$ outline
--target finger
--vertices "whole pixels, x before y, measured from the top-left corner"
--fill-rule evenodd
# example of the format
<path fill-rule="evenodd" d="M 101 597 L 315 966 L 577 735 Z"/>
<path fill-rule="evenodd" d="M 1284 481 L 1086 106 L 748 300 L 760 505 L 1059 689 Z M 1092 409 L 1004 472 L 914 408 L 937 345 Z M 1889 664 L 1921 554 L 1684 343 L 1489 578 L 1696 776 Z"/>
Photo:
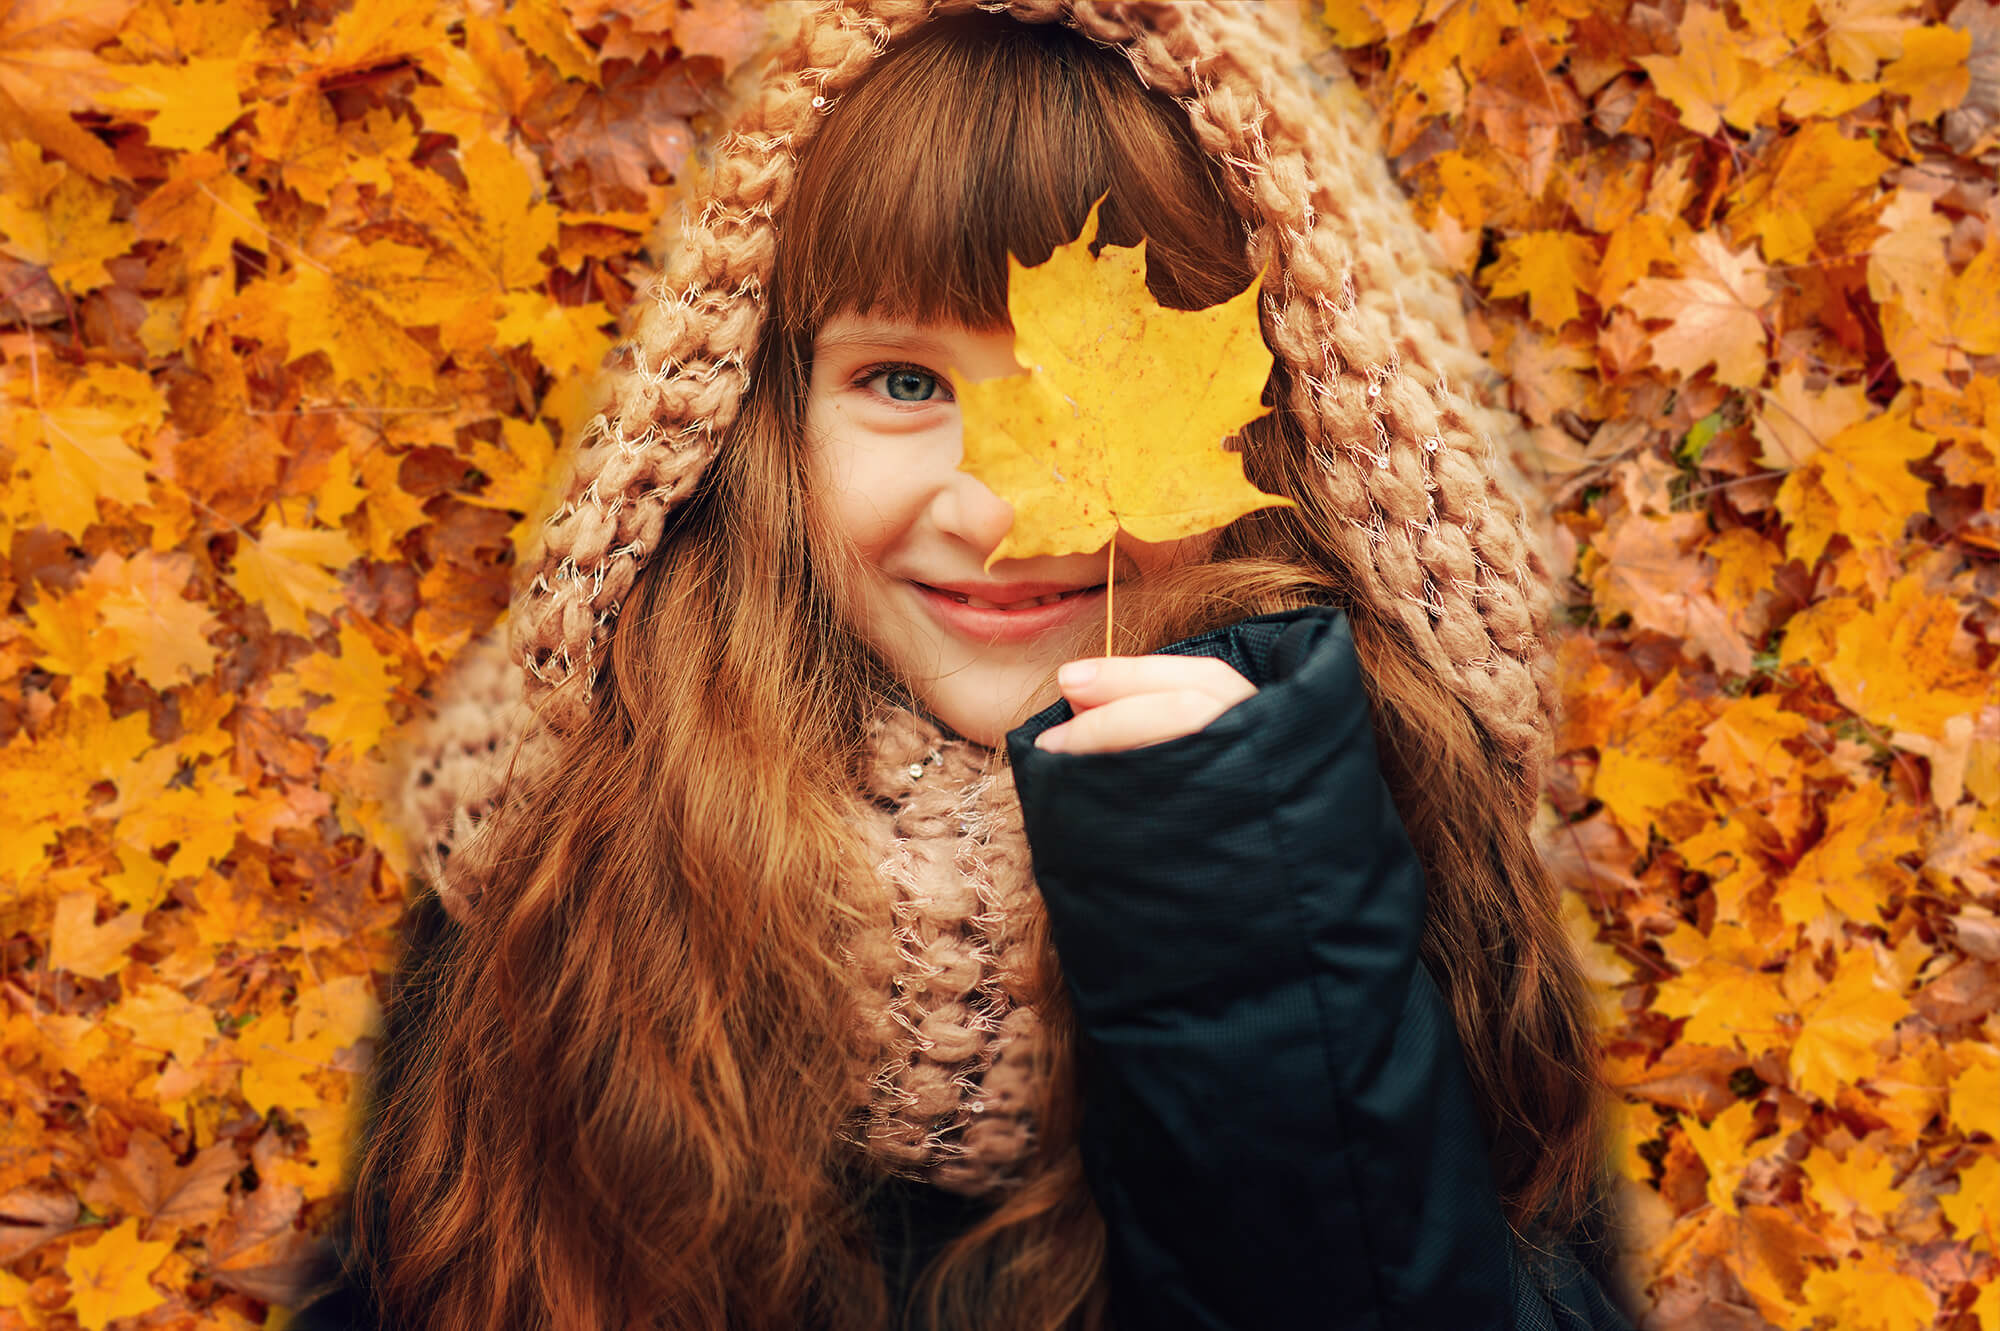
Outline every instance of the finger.
<path fill-rule="evenodd" d="M 1058 670 L 1058 686 L 1075 711 L 1080 712 L 1137 694 L 1192 690 L 1205 693 L 1226 707 L 1255 693 L 1257 689 L 1245 677 L 1221 660 L 1210 656 L 1147 655 L 1087 658 L 1067 663 Z"/>
<path fill-rule="evenodd" d="M 1035 743 L 1047 752 L 1092 753 L 1117 752 L 1163 742 L 1197 732 L 1234 705 L 1197 688 L 1129 695 L 1076 714 L 1073 719 L 1042 733 Z"/>

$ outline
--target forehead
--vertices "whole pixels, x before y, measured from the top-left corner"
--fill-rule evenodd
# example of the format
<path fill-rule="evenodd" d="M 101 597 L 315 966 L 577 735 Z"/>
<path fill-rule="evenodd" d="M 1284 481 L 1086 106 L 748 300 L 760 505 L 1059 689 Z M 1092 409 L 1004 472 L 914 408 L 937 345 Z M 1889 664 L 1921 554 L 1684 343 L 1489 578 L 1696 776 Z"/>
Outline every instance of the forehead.
<path fill-rule="evenodd" d="M 946 355 L 968 338 L 1012 332 L 1006 323 L 975 328 L 955 319 L 926 319 L 912 315 L 895 315 L 877 310 L 866 313 L 847 311 L 834 315 L 817 332 L 814 349 L 823 356 L 858 348 L 904 352 L 913 355 Z"/>

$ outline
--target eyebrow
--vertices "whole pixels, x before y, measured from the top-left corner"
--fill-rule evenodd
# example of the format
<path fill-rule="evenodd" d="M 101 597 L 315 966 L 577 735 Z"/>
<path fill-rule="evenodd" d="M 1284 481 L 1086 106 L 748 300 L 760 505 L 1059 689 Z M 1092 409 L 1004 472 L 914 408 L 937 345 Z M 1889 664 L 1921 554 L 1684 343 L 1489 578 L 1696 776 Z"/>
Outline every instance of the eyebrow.
<path fill-rule="evenodd" d="M 892 325 L 866 324 L 851 330 L 831 334 L 821 333 L 815 343 L 815 354 L 846 351 L 858 348 L 876 348 L 920 355 L 944 357 L 949 353 L 945 344 L 921 331 Z"/>

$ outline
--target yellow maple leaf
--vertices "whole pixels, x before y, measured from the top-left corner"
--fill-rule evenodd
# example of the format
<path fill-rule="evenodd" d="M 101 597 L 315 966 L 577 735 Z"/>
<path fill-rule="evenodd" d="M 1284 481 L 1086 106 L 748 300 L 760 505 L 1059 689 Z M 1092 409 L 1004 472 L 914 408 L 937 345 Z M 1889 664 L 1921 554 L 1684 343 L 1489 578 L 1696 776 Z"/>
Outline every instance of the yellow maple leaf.
<path fill-rule="evenodd" d="M 600 301 L 576 306 L 560 306 L 541 291 L 509 291 L 501 300 L 502 316 L 496 321 L 496 335 L 500 346 L 530 345 L 538 361 L 558 378 L 596 369 L 613 343 L 602 327 L 613 320 L 608 308 Z"/>
<path fill-rule="evenodd" d="M 326 480 L 310 495 L 310 516 L 330 528 L 340 527 L 348 516 L 359 510 L 368 497 L 368 487 L 360 481 L 361 471 L 354 459 L 354 447 L 344 444 L 329 461 Z"/>
<path fill-rule="evenodd" d="M 1972 32 L 1937 24 L 1910 29 L 1903 34 L 1901 55 L 1882 70 L 1882 83 L 1889 91 L 1907 96 L 1910 121 L 1929 121 L 1960 104 L 1970 89 L 1971 77 L 1968 63 L 1973 43 Z"/>
<path fill-rule="evenodd" d="M 1950 1079 L 1950 1118 L 1965 1133 L 1983 1132 L 2000 1144 L 2000 1060 L 1989 1056 L 1970 1062 Z"/>
<path fill-rule="evenodd" d="M 323 1074 L 335 1071 L 329 1064 L 339 1053 L 376 1029 L 380 1015 L 367 976 L 345 975 L 321 985 L 301 989 L 293 1013 L 267 1012 L 246 1025 L 237 1033 L 237 1049 L 244 1062 L 241 1085 L 245 1099 L 262 1113 L 281 1107 L 293 1111 L 308 1110 L 323 1098 L 317 1084 Z"/>
<path fill-rule="evenodd" d="M 149 779 L 163 784 L 173 773 L 173 763 L 148 763 L 148 753 L 154 751 L 145 709 L 113 719 L 102 697 L 80 697 L 66 702 L 40 737 L 31 737 L 24 729 L 0 749 L 0 877 L 18 880 L 42 861 L 44 847 L 61 829 L 89 821 L 96 815 L 88 792 L 101 780 L 136 789 L 147 787 Z"/>
<path fill-rule="evenodd" d="M 1805 36 L 1813 21 L 1813 0 L 1740 0 L 1736 7 L 1747 28 L 1746 54 L 1762 59 L 1775 58 L 1796 47 Z"/>
<path fill-rule="evenodd" d="M 1927 459 L 1938 440 L 1912 424 L 1907 410 L 1891 410 L 1844 429 L 1827 441 L 1815 461 L 1823 485 L 1839 511 L 1839 529 L 1856 544 L 1895 545 L 1902 537 L 1907 521 L 1926 512 L 1928 484 L 1909 471 L 1909 464 Z"/>
<path fill-rule="evenodd" d="M 1665 1122 L 1652 1103 L 1614 1096 L 1606 1114 L 1608 1121 L 1606 1134 L 1612 1159 L 1624 1177 L 1644 1183 L 1650 1183 L 1653 1165 L 1639 1149 L 1659 1137 Z"/>
<path fill-rule="evenodd" d="M 420 54 L 447 41 L 440 11 L 411 7 L 402 0 L 357 0 L 353 6 L 334 20 L 326 36 L 322 39 L 316 65 L 323 75 L 341 69 L 361 69 L 394 62 L 402 57 Z"/>
<path fill-rule="evenodd" d="M 130 16 L 118 33 L 118 45 L 139 60 L 173 61 L 208 58 L 255 58 L 261 51 L 257 41 L 272 29 L 268 12 L 257 0 L 206 0 L 192 5 L 175 0 L 142 0 L 139 8 Z"/>
<path fill-rule="evenodd" d="M 1880 83 L 1856 81 L 1814 73 L 1795 66 L 1780 106 L 1784 114 L 1795 120 L 1829 119 L 1838 118 L 1882 92 Z"/>
<path fill-rule="evenodd" d="M 327 355 L 339 382 L 357 384 L 386 401 L 401 401 L 409 390 L 429 390 L 435 386 L 434 353 L 410 336 L 407 327 L 440 323 L 440 311 L 462 302 L 462 294 L 430 272 L 430 251 L 385 239 L 350 246 L 324 261 L 300 264 L 271 296 L 274 307 L 286 317 L 289 352 L 294 359 L 319 350 Z"/>
<path fill-rule="evenodd" d="M 1687 7 L 1678 28 L 1680 50 L 1674 55 L 1638 56 L 1636 62 L 1646 69 L 1656 89 L 1679 108 L 1683 124 L 1704 137 L 1716 134 L 1724 120 L 1740 129 L 1751 129 L 1777 104 L 1785 92 L 1785 80 L 1739 54 L 1739 41 L 1720 9 L 1698 4 Z"/>
<path fill-rule="evenodd" d="M 518 561 L 526 559 L 542 531 L 540 519 L 553 510 L 560 497 L 563 473 L 555 464 L 555 441 L 544 424 L 511 417 L 501 418 L 502 446 L 474 440 L 468 461 L 488 479 L 479 492 L 464 491 L 462 498 L 474 504 L 523 514 L 508 535 Z"/>
<path fill-rule="evenodd" d="M 337 656 L 314 652 L 276 680 L 264 700 L 267 706 L 283 707 L 302 704 L 308 692 L 327 699 L 311 708 L 307 728 L 327 739 L 334 750 L 347 749 L 363 754 L 378 744 L 395 722 L 387 705 L 398 687 L 392 659 L 379 652 L 370 639 L 351 624 L 342 624 L 339 634 L 341 651 Z"/>
<path fill-rule="evenodd" d="M 303 634 L 308 630 L 306 615 L 311 612 L 329 617 L 343 602 L 341 587 L 330 571 L 343 569 L 362 556 L 344 532 L 297 528 L 268 522 L 257 535 L 239 538 L 235 572 L 230 579 L 247 600 L 263 606 L 275 630 Z"/>
<path fill-rule="evenodd" d="M 1610 307 L 1639 279 L 1650 275 L 1654 263 L 1669 264 L 1675 261 L 1677 235 L 1685 243 L 1686 224 L 1680 218 L 1643 213 L 1618 228 L 1608 237 L 1604 255 L 1598 266 L 1593 293 L 1601 306 Z"/>
<path fill-rule="evenodd" d="M 86 593 L 66 596 L 46 596 L 25 607 L 26 638 L 38 651 L 35 663 L 53 674 L 67 676 L 80 694 L 102 696 L 108 681 L 103 654 L 106 647 L 100 627 L 98 597 Z"/>
<path fill-rule="evenodd" d="M 1428 165 L 1428 172 L 1434 174 L 1438 200 L 1465 229 L 1476 234 L 1485 224 L 1490 214 L 1506 200 L 1507 190 L 1500 175 L 1480 155 L 1454 147 L 1436 156 Z"/>
<path fill-rule="evenodd" d="M 98 643 L 99 662 L 110 666 L 131 661 L 135 675 L 162 691 L 212 670 L 216 653 L 206 636 L 218 623 L 208 604 L 182 595 L 193 574 L 194 560 L 185 551 L 162 554 L 143 551 L 126 560 L 109 551 L 99 556 L 82 583 L 95 596 L 98 619 L 112 641 Z"/>
<path fill-rule="evenodd" d="M 143 1241 L 138 1238 L 139 1222 L 135 1217 L 102 1234 L 92 1245 L 72 1244 L 62 1264 L 70 1285 L 70 1307 L 84 1331 L 100 1331 L 113 1320 L 136 1316 L 161 1304 L 166 1298 L 147 1278 L 165 1261 L 175 1245 L 171 1240 Z"/>
<path fill-rule="evenodd" d="M 1891 807 L 1887 792 L 1878 783 L 1847 787 L 1826 809 L 1827 834 L 1800 858 L 1780 888 L 1776 904 L 1788 924 L 1807 923 L 1828 908 L 1859 924 L 1879 923 L 1879 910 L 1908 885 L 1909 874 L 1897 862 L 1898 857 L 1918 850 L 1914 812 L 1903 806 Z"/>
<path fill-rule="evenodd" d="M 1777 957 L 1772 947 L 1792 942 L 1767 897 L 1759 895 L 1768 882 L 1755 827 L 1743 817 L 1722 817 L 1692 835 L 1677 839 L 1674 847 L 1690 869 L 1708 876 L 1718 915 L 1708 939 L 1718 947 L 1725 938 L 1731 945 L 1716 958 L 1759 969 Z M 1751 1033 L 1768 1038 L 1777 1034 L 1767 1027 L 1740 1027 L 1734 1032 L 1748 1044 Z M 1684 969 L 1710 959 L 1705 956 L 1677 962 Z"/>
<path fill-rule="evenodd" d="M 401 161 L 389 163 L 397 210 L 421 225 L 429 236 L 464 264 L 468 283 L 506 290 L 540 286 L 547 272 L 538 255 L 558 240 L 559 210 L 540 197 L 544 187 L 518 156 L 497 139 L 482 134 L 462 147 L 459 157 L 468 187 L 459 190 L 434 172 Z"/>
<path fill-rule="evenodd" d="M 1778 695 L 1760 695 L 1732 699 L 1721 709 L 1707 729 L 1698 756 L 1702 762 L 1715 770 L 1725 785 L 1738 791 L 1762 793 L 1771 782 L 1785 782 L 1798 767 L 1798 761 L 1784 746 L 1786 741 L 1802 738 L 1811 730 L 1809 721 L 1786 708 Z"/>
<path fill-rule="evenodd" d="M 1713 364 L 1717 381 L 1745 389 L 1760 383 L 1765 375 L 1767 332 L 1758 312 L 1771 296 L 1764 265 L 1751 251 L 1732 252 L 1716 232 L 1705 231 L 1695 234 L 1681 258 L 1685 276 L 1675 279 L 1649 277 L 1636 280 L 1622 298 L 1622 304 L 1646 320 L 1667 320 L 1670 326 L 1649 335 L 1654 362 L 1688 377 Z"/>
<path fill-rule="evenodd" d="M 7 507 L 23 525 L 45 525 L 80 535 L 98 516 L 100 499 L 133 506 L 145 503 L 151 494 L 145 474 L 150 462 L 126 442 L 127 433 L 143 423 L 128 409 L 90 404 L 85 394 L 73 385 L 57 404 L 38 409 L 2 408 L 0 418 L 13 441 L 16 463 L 25 476 L 25 484 L 7 498 Z"/>
<path fill-rule="evenodd" d="M 1911 1012 L 1907 999 L 1881 981 L 1872 952 L 1862 943 L 1841 952 L 1834 978 L 1797 1005 L 1802 1023 L 1788 1060 L 1791 1084 L 1802 1093 L 1832 1105 L 1841 1087 L 1855 1085 L 1867 1077 L 1881 1062 L 1875 1046 L 1891 1037 L 1896 1024 Z"/>
<path fill-rule="evenodd" d="M 137 987 L 103 1015 L 131 1031 L 137 1043 L 172 1054 L 184 1067 L 193 1068 L 218 1035 L 213 1009 L 191 1001 L 178 989 L 165 984 L 150 984 Z"/>
<path fill-rule="evenodd" d="M 2000 240 L 1989 233 L 1986 244 L 1961 271 L 1952 277 L 1947 302 L 1947 339 L 1952 347 L 1969 355 L 1984 356 L 2000 352 Z"/>
<path fill-rule="evenodd" d="M 87 110 L 120 86 L 117 68 L 100 60 L 93 51 L 116 33 L 133 6 L 133 0 L 64 0 L 58 3 L 15 3 L 0 10 L 0 122 L 9 140 L 23 133 L 101 180 L 117 175 L 117 161 L 108 147 L 72 120 L 70 112 Z"/>
<path fill-rule="evenodd" d="M 1911 0 L 1817 0 L 1817 6 L 1826 27 L 1825 41 L 1827 52 L 1834 66 L 1850 78 L 1860 80 L 1874 79 L 1882 62 L 1900 55 L 1907 34 L 1918 26 L 1920 20 L 1906 13 L 1912 6 Z"/>
<path fill-rule="evenodd" d="M 441 85 L 416 88 L 410 98 L 427 131 L 453 135 L 462 143 L 508 131 L 510 119 L 542 104 L 558 85 L 549 65 L 535 59 L 497 17 L 468 12 L 461 19 L 465 40 L 463 47 L 446 40 L 417 54 L 422 67 Z"/>
<path fill-rule="evenodd" d="M 1744 621 L 1754 610 L 1758 597 L 1771 589 L 1778 570 L 1786 561 L 1779 547 L 1751 528 L 1728 528 L 1712 537 L 1704 546 L 1703 555 L 1715 564 L 1714 589 L 1716 600 L 1747 637 L 1760 637 Z"/>
<path fill-rule="evenodd" d="M 1544 229 L 1507 239 L 1500 247 L 1500 256 L 1484 270 L 1494 297 L 1528 296 L 1531 319 L 1546 328 L 1555 329 L 1580 314 L 1578 290 L 1595 290 L 1598 277 L 1598 259 L 1589 237 L 1571 232 Z"/>
<path fill-rule="evenodd" d="M 164 867 L 169 877 L 184 877 L 201 872 L 212 862 L 228 855 L 236 842 L 238 813 L 244 802 L 245 787 L 225 763 L 205 763 L 196 768 L 189 784 L 171 786 L 142 803 L 121 799 L 113 808 L 119 817 L 116 834 L 120 841 L 147 852 L 171 844 L 176 847 Z"/>
<path fill-rule="evenodd" d="M 429 521 L 421 502 L 402 487 L 400 478 L 403 456 L 379 445 L 366 448 L 360 453 L 357 469 L 361 488 L 365 493 L 365 508 L 369 558 L 392 563 L 405 558 L 400 544 L 407 533 Z"/>
<path fill-rule="evenodd" d="M 1814 1150 L 1800 1165 L 1808 1181 L 1808 1192 L 1817 1206 L 1842 1225 L 1855 1216 L 1887 1218 L 1901 1206 L 1902 1195 L 1892 1184 L 1897 1170 L 1894 1161 L 1858 1145 L 1849 1148 L 1844 1159 L 1823 1148 Z"/>
<path fill-rule="evenodd" d="M 1884 340 L 1904 381 L 1948 392 L 1956 390 L 1950 375 L 1967 367 L 1967 357 L 2000 352 L 2000 241 L 1991 236 L 1960 272 L 1953 273 L 1948 245 L 1953 227 L 1928 198 L 1906 189 L 1896 191 L 1876 222 L 1886 232 L 1871 248 L 1868 264 L 1868 291 L 1881 307 Z"/>
<path fill-rule="evenodd" d="M 579 38 L 570 17 L 555 0 L 522 0 L 507 7 L 504 20 L 527 47 L 548 60 L 564 78 L 594 83 L 598 81 L 596 53 Z"/>
<path fill-rule="evenodd" d="M 1758 462 L 1767 467 L 1781 469 L 1795 468 L 1812 460 L 1827 441 L 1866 418 L 1872 410 L 1862 384 L 1831 384 L 1817 391 L 1808 387 L 1804 371 L 1794 364 L 1781 371 L 1775 383 L 1758 391 L 1762 402 L 1752 420 L 1753 432 L 1761 445 Z"/>
<path fill-rule="evenodd" d="M 315 86 L 297 88 L 283 101 L 262 100 L 254 110 L 252 144 L 258 156 L 275 165 L 284 184 L 304 199 L 325 206 L 334 186 L 348 174 L 347 152 L 338 132 L 338 121 Z"/>
<path fill-rule="evenodd" d="M 1681 1120 L 1681 1128 L 1707 1168 L 1707 1198 L 1722 1211 L 1732 1215 L 1737 1213 L 1736 1190 L 1749 1163 L 1747 1152 L 1749 1135 L 1754 1126 L 1755 1104 L 1739 1100 L 1720 1113 L 1706 1126 L 1689 1117 Z"/>
<path fill-rule="evenodd" d="M 1884 233 L 1871 248 L 1868 264 L 1869 295 L 1879 303 L 1923 304 L 1927 292 L 1941 285 L 1949 277 L 1945 245 L 1953 229 L 1950 220 L 1937 210 L 1933 199 L 1914 190 L 1899 188 L 1892 194 L 1876 220 Z"/>
<path fill-rule="evenodd" d="M 50 968 L 93 979 L 102 979 L 124 968 L 127 961 L 126 951 L 144 932 L 144 913 L 139 911 L 125 911 L 100 924 L 95 919 L 97 898 L 95 892 L 86 890 L 66 893 L 57 901 L 48 961 Z"/>
<path fill-rule="evenodd" d="M 149 140 L 157 147 L 189 151 L 203 150 L 243 112 L 236 81 L 239 62 L 233 58 L 200 58 L 181 63 L 151 63 L 120 66 L 118 72 L 127 85 L 106 102 L 123 109 L 154 112 L 145 125 Z"/>
<path fill-rule="evenodd" d="M 1961 1239 L 1984 1244 L 1989 1250 L 2000 1251 L 2000 1159 L 1989 1153 L 1983 1153 L 1959 1169 L 1959 1187 L 1957 1193 L 1937 1196 L 1939 1205 Z"/>
<path fill-rule="evenodd" d="M 1940 739 L 1953 717 L 1980 710 L 2000 699 L 2000 682 L 1980 668 L 1964 630 L 1965 611 L 1954 598 L 1929 590 L 1920 574 L 1913 573 L 1894 580 L 1872 608 L 1839 615 L 1830 635 L 1832 650 L 1808 657 L 1843 705 L 1891 734 L 1899 730 Z M 1792 625 L 1784 638 L 1787 658 L 1794 658 Z M 1821 604 L 1840 606 L 1842 599 Z"/>
<path fill-rule="evenodd" d="M 294 1052 L 325 1061 L 376 1030 L 381 1015 L 369 976 L 349 974 L 315 985 L 302 988 L 298 993 L 293 1018 Z"/>
<path fill-rule="evenodd" d="M 1865 139 L 1847 139 L 1836 124 L 1818 120 L 1801 128 L 1736 189 L 1731 219 L 1738 232 L 1758 235 L 1764 257 L 1773 264 L 1796 263 L 1812 256 L 1817 233 L 1839 215 L 1860 202 L 1873 197 L 1880 179 L 1895 164 Z"/>
<path fill-rule="evenodd" d="M 1792 1007 L 1776 986 L 1776 976 L 1730 958 L 1707 955 L 1679 975 L 1660 984 L 1653 1007 L 1663 1015 L 1688 1019 L 1681 1038 L 1689 1042 L 1726 1048 L 1739 1047 L 1753 1056 L 1786 1044 L 1788 1028 L 1783 1024 L 1792 1014 Z"/>
<path fill-rule="evenodd" d="M 1834 537 L 1840 534 L 1838 506 L 1827 491 L 1817 469 L 1797 469 L 1785 478 L 1774 500 L 1774 506 L 1785 523 L 1785 555 L 1810 567 L 1816 563 Z"/>
<path fill-rule="evenodd" d="M 50 190 L 23 196 L 14 191 L 0 194 L 0 230 L 8 238 L 0 243 L 0 250 L 47 269 L 51 280 L 76 294 L 85 294 L 111 281 L 103 262 L 128 251 L 136 238 L 132 224 L 111 218 L 118 198 L 112 190 L 59 163 Z M 15 145 L 17 156 L 26 145 Z"/>
<path fill-rule="evenodd" d="M 1221 305 L 1191 312 L 1161 308 L 1144 286 L 1144 247 L 1105 247 L 1094 259 L 1089 248 L 1098 230 L 1094 206 L 1077 240 L 1056 248 L 1044 264 L 1028 269 L 1009 256 L 1009 307 L 1022 374 L 972 383 L 951 375 L 964 421 L 963 468 L 1016 508 L 1014 524 L 986 561 L 1098 550 L 1121 529 L 1151 543 L 1181 538 L 1227 524 L 1251 510 L 1292 502 L 1258 490 L 1244 478 L 1242 455 L 1224 450 L 1223 441 L 1267 411 L 1260 399 L 1273 361 L 1259 334 L 1257 283 Z"/>
<path fill-rule="evenodd" d="M 1885 1059 L 1870 1077 L 1869 1112 L 1882 1119 L 1899 1140 L 1913 1141 L 1924 1131 L 1933 1118 L 1944 1111 L 1942 1056 L 1933 1048 L 1918 1046 L 1909 1053 Z"/>
<path fill-rule="evenodd" d="M 1859 1257 L 1849 1256 L 1830 1269 L 1812 1268 L 1803 1282 L 1804 1305 L 1812 1316 L 1830 1318 L 1829 1325 L 1843 1331 L 1926 1331 L 1935 1324 L 1938 1303 L 1922 1279 L 1898 1268 L 1894 1253 L 1877 1243 L 1862 1243 Z"/>
<path fill-rule="evenodd" d="M 1679 675 L 1670 675 L 1643 697 L 1635 685 L 1619 701 L 1616 726 L 1604 737 L 1592 792 L 1638 844 L 1645 845 L 1653 823 L 1672 824 L 1692 808 L 1693 795 L 1687 776 L 1690 756 L 1708 716 L 1706 709 L 1684 692 Z"/>

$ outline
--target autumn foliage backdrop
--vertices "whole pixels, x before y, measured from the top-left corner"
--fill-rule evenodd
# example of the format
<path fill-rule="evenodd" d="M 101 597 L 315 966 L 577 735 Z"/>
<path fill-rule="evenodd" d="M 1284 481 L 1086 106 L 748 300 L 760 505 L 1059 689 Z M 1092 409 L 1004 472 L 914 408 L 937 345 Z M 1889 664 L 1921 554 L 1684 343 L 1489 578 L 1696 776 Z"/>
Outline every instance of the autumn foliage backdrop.
<path fill-rule="evenodd" d="M 558 435 L 585 411 L 589 379 L 642 273 L 642 238 L 683 189 L 727 75 L 753 56 L 770 13 L 736 0 L 446 0 L 0 0 L 0 834 L 0 1328 L 247 1328 L 296 1293 L 300 1258 L 335 1208 L 348 1127 L 409 870 L 384 789 L 397 726 L 425 714 L 427 685 L 498 615 Z M 1355 73 L 1394 161 L 1534 431 L 1528 470 L 1546 485 L 1566 613 L 1563 752 L 1543 831 L 1601 996 L 1625 1212 L 1653 1328 L 2000 1329 L 2000 879 L 2000 201 L 2000 9 L 1972 0 L 1330 0 L 1299 56 Z"/>

